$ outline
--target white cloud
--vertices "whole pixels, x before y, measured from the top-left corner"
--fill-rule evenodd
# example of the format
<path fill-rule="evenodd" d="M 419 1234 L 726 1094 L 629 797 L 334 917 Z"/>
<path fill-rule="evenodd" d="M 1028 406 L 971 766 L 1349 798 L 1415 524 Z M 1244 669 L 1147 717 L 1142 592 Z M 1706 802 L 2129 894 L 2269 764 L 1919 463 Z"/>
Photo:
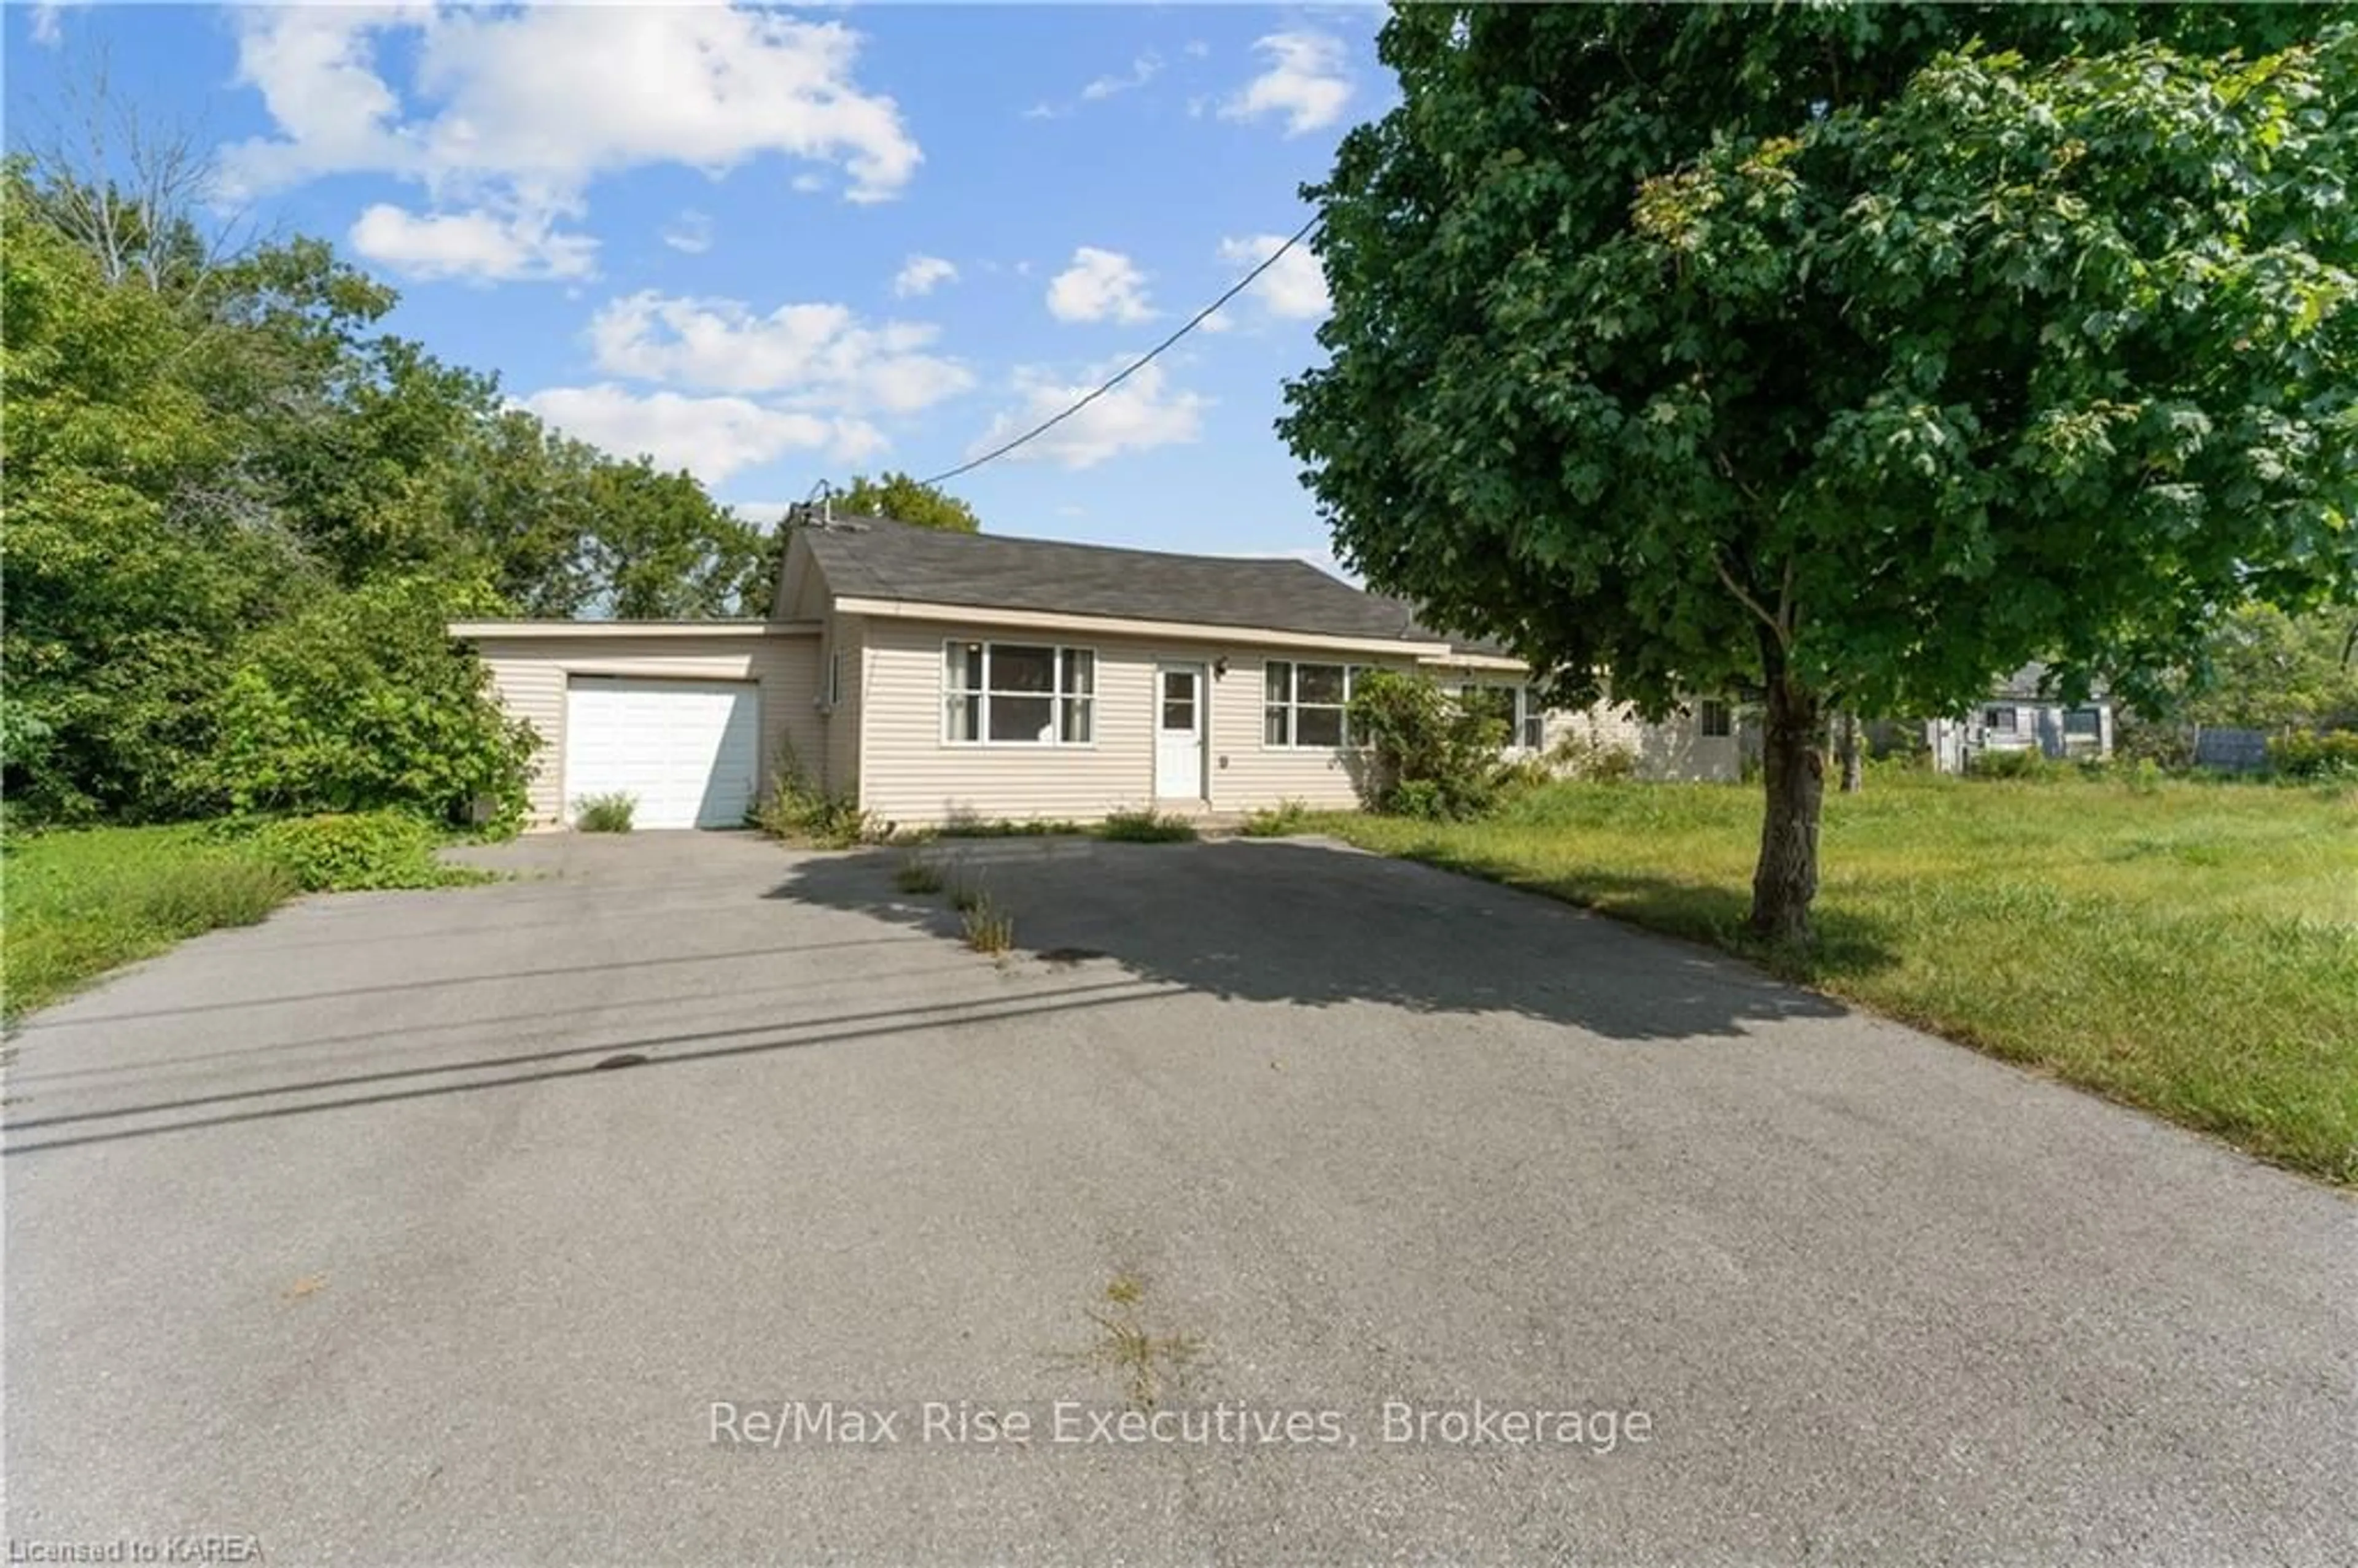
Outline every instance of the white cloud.
<path fill-rule="evenodd" d="M 667 246 L 689 254 L 700 254 L 709 250 L 712 241 L 712 222 L 709 215 L 690 208 L 683 211 L 662 232 L 661 238 Z"/>
<path fill-rule="evenodd" d="M 1061 320 L 1071 322 L 1117 321 L 1132 324 L 1151 319 L 1154 314 L 1145 293 L 1146 276 L 1123 254 L 1087 245 L 1076 249 L 1070 266 L 1052 279 L 1045 297 L 1050 313 Z"/>
<path fill-rule="evenodd" d="M 1083 85 L 1075 100 L 1062 104 L 1040 100 L 1021 113 L 1025 120 L 1048 120 L 1070 117 L 1084 104 L 1100 102 L 1142 88 L 1163 71 L 1165 63 L 1160 55 L 1151 51 L 1134 58 L 1129 71 L 1102 75 Z"/>
<path fill-rule="evenodd" d="M 54 49 L 61 46 L 63 39 L 62 23 L 63 14 L 70 5 L 87 4 L 90 0 L 40 0 L 29 7 L 29 29 L 31 40 L 41 47 Z"/>
<path fill-rule="evenodd" d="M 1266 70 L 1220 105 L 1221 117 L 1247 122 L 1271 114 L 1284 114 L 1289 136 L 1328 126 L 1339 119 L 1354 88 L 1346 68 L 1346 49 L 1341 40 L 1327 34 L 1294 31 L 1271 34 L 1258 40 L 1253 47 L 1270 61 Z"/>
<path fill-rule="evenodd" d="M 904 297 L 926 296 L 941 284 L 957 281 L 959 275 L 957 266 L 946 259 L 918 254 L 910 255 L 893 279 L 892 289 L 896 296 Z"/>
<path fill-rule="evenodd" d="M 796 451 L 820 451 L 838 463 L 861 460 L 886 445 L 882 433 L 863 420 L 826 417 L 803 411 L 771 407 L 739 396 L 691 397 L 667 391 L 639 395 L 604 382 L 591 386 L 550 388 L 522 400 L 525 407 L 560 429 L 625 458 L 647 455 L 661 469 L 686 468 L 710 487 L 721 486 L 731 474 Z"/>
<path fill-rule="evenodd" d="M 648 165 L 680 163 L 717 176 L 769 153 L 841 171 L 850 201 L 884 200 L 904 188 L 923 157 L 892 99 L 861 90 L 854 76 L 860 37 L 841 23 L 734 7 L 544 5 L 490 11 L 396 0 L 373 6 L 261 6 L 239 9 L 239 81 L 260 92 L 276 133 L 224 147 L 222 163 L 229 194 L 249 198 L 331 174 L 376 173 L 417 182 L 438 208 L 494 210 L 528 227 L 579 210 L 587 189 L 600 178 Z M 414 58 L 407 101 L 379 69 L 379 44 L 397 39 Z"/>
<path fill-rule="evenodd" d="M 422 279 L 452 278 L 494 281 L 583 277 L 593 273 L 598 242 L 585 234 L 557 231 L 553 215 L 503 214 L 481 209 L 458 212 L 416 213 L 388 203 L 375 203 L 365 209 L 348 234 L 351 245 L 362 255 L 402 274 Z"/>
<path fill-rule="evenodd" d="M 1161 363 L 1151 363 L 1066 420 L 1008 454 L 1009 460 L 1055 461 L 1071 470 L 1086 469 L 1124 453 L 1199 439 L 1202 415 L 1211 399 L 1168 386 Z M 1125 359 L 1089 368 L 1074 383 L 1037 366 L 1018 370 L 1012 384 L 1022 401 L 1001 415 L 970 445 L 967 456 L 979 456 L 1071 406 L 1129 362 Z"/>
<path fill-rule="evenodd" d="M 1085 84 L 1079 96 L 1086 102 L 1101 101 L 1146 85 L 1161 71 L 1163 63 L 1160 56 L 1151 52 L 1135 59 L 1129 73 L 1103 75 Z"/>
<path fill-rule="evenodd" d="M 1184 48 L 1183 52 L 1187 58 L 1199 59 L 1208 57 L 1211 51 L 1209 44 L 1200 38 L 1187 41 Z"/>
<path fill-rule="evenodd" d="M 744 520 L 766 528 L 774 529 L 795 503 L 788 501 L 761 500 L 738 500 L 721 502 Z"/>
<path fill-rule="evenodd" d="M 1256 298 L 1272 316 L 1288 319 L 1318 319 L 1329 312 L 1330 301 L 1325 280 L 1316 256 L 1306 245 L 1297 243 L 1274 263 L 1247 291 L 1247 297 Z M 1222 239 L 1219 248 L 1220 259 L 1246 270 L 1257 265 L 1287 243 L 1283 235 L 1260 234 Z"/>
<path fill-rule="evenodd" d="M 893 321 L 871 326 L 840 304 L 794 304 L 760 315 L 738 300 L 673 297 L 647 291 L 611 301 L 592 318 L 589 331 L 596 364 L 606 373 L 711 391 L 794 395 L 837 409 L 914 412 L 972 386 L 972 373 L 957 361 L 923 351 L 939 334 L 933 325 Z"/>

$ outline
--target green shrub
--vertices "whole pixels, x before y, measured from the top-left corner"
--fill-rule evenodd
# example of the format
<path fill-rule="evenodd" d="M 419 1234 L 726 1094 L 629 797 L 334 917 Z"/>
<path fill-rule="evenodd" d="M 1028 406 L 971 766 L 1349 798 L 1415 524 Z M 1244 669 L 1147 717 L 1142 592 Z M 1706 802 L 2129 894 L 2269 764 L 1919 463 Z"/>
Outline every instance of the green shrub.
<path fill-rule="evenodd" d="M 1368 747 L 1371 768 L 1361 787 L 1368 805 L 1381 813 L 1456 819 L 1481 816 L 1495 804 L 1509 728 L 1495 712 L 1464 707 L 1424 676 L 1386 669 L 1364 670 L 1355 680 L 1347 711 L 1351 735 Z"/>
<path fill-rule="evenodd" d="M 2115 756 L 2127 762 L 2151 761 L 2166 770 L 2187 770 L 2194 765 L 2195 745 L 2193 727 L 2180 722 L 2152 719 L 2125 709 L 2116 715 L 2114 742 Z"/>
<path fill-rule="evenodd" d="M 2358 730 L 2327 731 L 2298 730 L 2270 738 L 2266 744 L 2271 769 L 2285 778 L 2306 780 L 2358 779 Z"/>
<path fill-rule="evenodd" d="M 2051 762 L 2035 748 L 2004 750 L 1991 749 L 1973 753 L 1966 770 L 1971 776 L 1990 779 L 2039 780 L 2058 778 L 2065 770 L 2065 764 Z"/>
<path fill-rule="evenodd" d="M 1440 785 L 1435 781 L 1417 779 L 1400 782 L 1392 786 L 1381 809 L 1390 815 L 1432 821 L 1447 819 L 1450 815 Z"/>
<path fill-rule="evenodd" d="M 613 793 L 586 796 L 576 802 L 575 827 L 579 832 L 625 834 L 633 830 L 636 797 L 626 792 Z"/>
<path fill-rule="evenodd" d="M 1134 811 L 1120 811 L 1109 814 L 1098 829 L 1098 837 L 1106 840 L 1145 843 L 1194 841 L 1199 837 L 1194 826 L 1177 816 L 1160 814 L 1151 808 Z"/>
<path fill-rule="evenodd" d="M 255 856 L 281 869 L 303 891 L 357 891 L 440 886 L 480 880 L 481 874 L 442 865 L 433 856 L 441 837 L 431 824 L 406 812 L 382 811 L 280 819 L 250 829 L 250 846 Z"/>
<path fill-rule="evenodd" d="M 768 835 L 786 842 L 821 849 L 847 849 L 865 843 L 882 842 L 891 836 L 890 827 L 857 806 L 851 797 L 827 793 L 802 766 L 791 745 L 781 745 L 769 792 L 752 812 L 753 825 Z"/>
<path fill-rule="evenodd" d="M 1563 736 L 1550 751 L 1547 767 L 1552 774 L 1589 782 L 1624 782 L 1636 776 L 1639 761 L 1636 752 L 1625 743 L 1605 741 L 1585 730 L 1575 730 Z"/>
<path fill-rule="evenodd" d="M 1538 756 L 1526 755 L 1501 762 L 1495 780 L 1496 798 L 1500 804 L 1555 782 L 1558 775 L 1549 762 Z"/>
<path fill-rule="evenodd" d="M 944 875 L 938 865 L 924 854 L 914 851 L 905 855 L 894 873 L 895 885 L 902 892 L 914 895 L 928 894 L 940 891 L 944 885 Z"/>
<path fill-rule="evenodd" d="M 1310 807 L 1303 800 L 1288 798 L 1275 806 L 1250 812 L 1241 828 L 1242 835 L 1251 838 L 1275 838 L 1290 836 L 1303 831 L 1311 815 Z"/>
<path fill-rule="evenodd" d="M 427 579 L 401 578 L 331 596 L 250 638 L 238 653 L 211 707 L 219 741 L 200 772 L 206 784 L 241 812 L 349 813 L 403 808 L 449 824 L 469 821 L 481 802 L 493 819 L 514 820 L 524 811 L 529 760 L 538 741 L 529 726 L 506 715 L 492 694 L 483 665 L 448 638 L 448 617 L 479 601 Z"/>

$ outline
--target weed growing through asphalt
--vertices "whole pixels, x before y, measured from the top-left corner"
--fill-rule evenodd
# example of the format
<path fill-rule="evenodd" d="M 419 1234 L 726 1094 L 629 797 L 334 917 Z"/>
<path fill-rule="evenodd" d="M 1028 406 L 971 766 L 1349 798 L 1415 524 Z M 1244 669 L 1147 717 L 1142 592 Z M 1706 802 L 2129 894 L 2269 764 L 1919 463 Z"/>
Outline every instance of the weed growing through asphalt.
<path fill-rule="evenodd" d="M 1147 810 L 1120 811 L 1109 814 L 1098 829 L 1098 836 L 1104 840 L 1140 843 L 1183 842 L 1196 840 L 1199 836 L 1195 827 L 1181 816 Z"/>
<path fill-rule="evenodd" d="M 963 907 L 963 928 L 966 946 L 978 952 L 995 957 L 1006 955 L 1013 947 L 1014 931 L 1012 915 L 994 902 L 985 891 L 974 890 L 972 901 Z"/>
<path fill-rule="evenodd" d="M 914 895 L 930 894 L 941 891 L 946 882 L 943 872 L 936 862 L 921 852 L 912 851 L 903 857 L 894 874 L 895 886 L 903 893 Z"/>
<path fill-rule="evenodd" d="M 1136 1276 L 1125 1272 L 1115 1276 L 1104 1288 L 1099 1303 L 1084 1309 L 1084 1316 L 1095 1326 L 1096 1337 L 1087 1348 L 1057 1357 L 1062 1362 L 1115 1374 L 1121 1381 L 1125 1402 L 1136 1410 L 1154 1409 L 1165 1392 L 1177 1390 L 1205 1352 L 1201 1338 L 1188 1334 L 1154 1334 L 1144 1323 L 1145 1283 Z"/>
<path fill-rule="evenodd" d="M 630 833 L 633 829 L 636 798 L 626 791 L 583 796 L 576 802 L 575 825 L 578 830 L 586 833 Z"/>

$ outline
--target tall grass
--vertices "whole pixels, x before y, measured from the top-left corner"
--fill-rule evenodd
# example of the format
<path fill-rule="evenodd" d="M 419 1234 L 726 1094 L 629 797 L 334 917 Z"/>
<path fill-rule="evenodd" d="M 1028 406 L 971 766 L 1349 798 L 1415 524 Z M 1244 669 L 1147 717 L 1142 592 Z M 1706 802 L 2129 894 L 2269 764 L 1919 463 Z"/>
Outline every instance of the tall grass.
<path fill-rule="evenodd" d="M 299 890 L 294 874 L 285 866 L 195 827 L 65 831 L 11 842 L 0 865 L 0 907 L 5 907 L 5 935 L 0 935 L 0 962 L 5 962 L 5 1012 L 10 1019 L 60 998 L 92 975 L 163 951 L 182 939 L 219 927 L 254 925 Z"/>
<path fill-rule="evenodd" d="M 2232 1141 L 2255 1154 L 2341 1184 L 2358 1184 L 2358 792 L 2108 780 L 1967 781 L 1881 773 L 1863 795 L 1826 797 L 1817 945 L 1806 952 L 1762 949 L 1742 929 L 1761 814 L 1758 789 L 1705 785 L 1553 785 L 1522 796 L 1494 819 L 1453 826 L 1347 816 L 1321 818 L 1320 827 L 1361 845 L 1533 889 L 1754 957 L 1779 973 Z"/>
<path fill-rule="evenodd" d="M 217 928 L 256 924 L 297 892 L 434 887 L 492 880 L 487 872 L 443 865 L 433 853 L 442 836 L 431 825 L 400 814 L 381 812 L 299 818 L 10 834 L 0 844 L 0 1012 L 9 1019 L 53 1002 L 108 969 L 160 953 L 180 940 Z"/>

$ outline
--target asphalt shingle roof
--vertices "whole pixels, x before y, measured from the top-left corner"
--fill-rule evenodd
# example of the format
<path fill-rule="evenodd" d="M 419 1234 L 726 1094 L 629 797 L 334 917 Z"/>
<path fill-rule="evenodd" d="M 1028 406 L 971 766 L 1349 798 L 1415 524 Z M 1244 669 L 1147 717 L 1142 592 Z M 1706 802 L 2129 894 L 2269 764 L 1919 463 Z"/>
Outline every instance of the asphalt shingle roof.
<path fill-rule="evenodd" d="M 2044 688 L 2049 668 L 2044 663 L 2035 662 L 2022 667 L 1995 686 L 1992 696 L 2017 700 L 2061 702 L 2061 696 Z M 2104 700 L 2107 697 L 2106 688 L 2100 684 L 2091 693 L 2091 700 Z"/>
<path fill-rule="evenodd" d="M 805 529 L 804 536 L 834 594 L 973 607 L 1194 623 L 1357 638 L 1428 642 L 1444 640 L 1422 629 L 1401 602 L 1362 592 L 1302 560 L 1193 556 L 1065 542 L 928 529 L 863 516 Z"/>

